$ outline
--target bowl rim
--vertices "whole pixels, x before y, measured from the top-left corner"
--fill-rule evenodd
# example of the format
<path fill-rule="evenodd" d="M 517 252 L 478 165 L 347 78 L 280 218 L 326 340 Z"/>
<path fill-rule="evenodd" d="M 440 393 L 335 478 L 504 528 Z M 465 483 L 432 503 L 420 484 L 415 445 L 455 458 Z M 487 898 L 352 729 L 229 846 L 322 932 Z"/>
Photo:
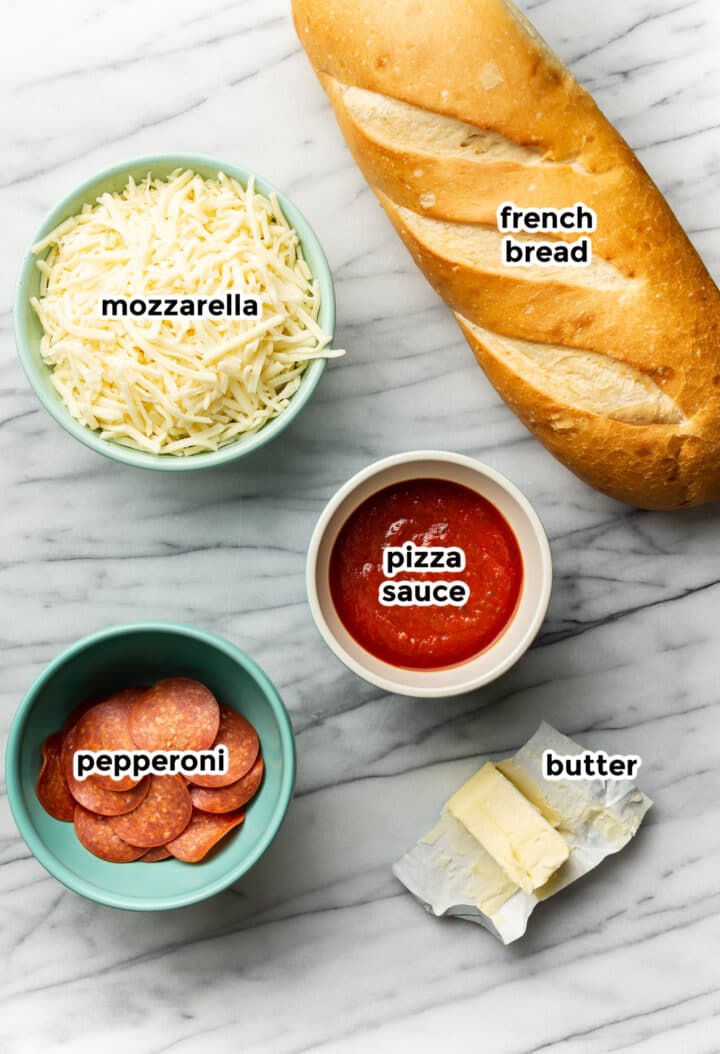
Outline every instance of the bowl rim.
<path fill-rule="evenodd" d="M 224 172 L 245 186 L 252 175 L 258 190 L 265 195 L 275 193 L 290 224 L 297 230 L 303 247 L 311 244 L 317 260 L 313 275 L 323 287 L 321 306 L 327 313 L 326 330 L 334 342 L 336 322 L 336 303 L 332 271 L 319 238 L 308 219 L 289 196 L 260 174 L 250 169 L 203 154 L 169 152 L 134 157 L 107 167 L 73 188 L 47 213 L 22 257 L 13 300 L 13 326 L 18 357 L 31 388 L 42 406 L 65 431 L 88 448 L 112 460 L 132 467 L 161 471 L 184 471 L 218 467 L 245 456 L 264 446 L 291 424 L 312 396 L 327 365 L 327 358 L 313 359 L 304 370 L 300 386 L 285 411 L 270 420 L 257 432 L 242 436 L 218 450 L 181 457 L 140 451 L 100 437 L 98 433 L 76 420 L 59 397 L 55 398 L 35 383 L 34 375 L 37 368 L 25 319 L 28 298 L 25 289 L 37 261 L 31 248 L 50 232 L 63 218 L 72 200 L 82 196 L 85 201 L 93 201 L 93 191 L 100 183 L 134 169 L 146 167 L 152 173 L 154 165 L 173 165 L 179 168 L 208 167 Z"/>
<path fill-rule="evenodd" d="M 294 735 L 289 714 L 276 688 L 255 661 L 237 646 L 211 632 L 181 623 L 158 621 L 145 621 L 111 626 L 84 637 L 57 655 L 34 680 L 16 710 L 11 723 L 5 754 L 5 774 L 8 803 L 19 833 L 34 856 L 47 872 L 71 891 L 93 901 L 110 907 L 138 911 L 159 911 L 180 908 L 205 900 L 225 889 L 249 871 L 265 853 L 279 831 L 293 796 L 296 772 L 296 755 Z M 37 696 L 60 668 L 68 661 L 99 642 L 126 635 L 145 632 L 164 632 L 192 638 L 223 652 L 241 666 L 258 684 L 277 721 L 281 742 L 283 761 L 279 798 L 266 829 L 252 851 L 220 877 L 196 890 L 167 897 L 131 897 L 103 890 L 66 867 L 37 835 L 25 805 L 20 776 L 20 748 L 22 736 Z"/>
<path fill-rule="evenodd" d="M 468 693 L 496 680 L 516 664 L 532 644 L 544 620 L 549 605 L 553 581 L 552 558 L 548 537 L 537 511 L 520 489 L 501 473 L 480 461 L 465 455 L 439 450 L 413 450 L 376 461 L 354 475 L 330 498 L 318 520 L 309 543 L 306 567 L 306 589 L 310 608 L 316 627 L 327 645 L 340 661 L 362 679 L 392 694 L 418 698 L 447 698 Z M 320 548 L 331 520 L 340 505 L 364 483 L 393 467 L 431 461 L 463 467 L 494 482 L 515 500 L 526 517 L 539 544 L 541 581 L 535 612 L 525 634 L 505 660 L 486 672 L 469 678 L 460 684 L 443 687 L 433 686 L 423 687 L 404 685 L 366 667 L 349 654 L 335 636 L 325 618 L 318 594 L 317 583 L 317 564 Z"/>

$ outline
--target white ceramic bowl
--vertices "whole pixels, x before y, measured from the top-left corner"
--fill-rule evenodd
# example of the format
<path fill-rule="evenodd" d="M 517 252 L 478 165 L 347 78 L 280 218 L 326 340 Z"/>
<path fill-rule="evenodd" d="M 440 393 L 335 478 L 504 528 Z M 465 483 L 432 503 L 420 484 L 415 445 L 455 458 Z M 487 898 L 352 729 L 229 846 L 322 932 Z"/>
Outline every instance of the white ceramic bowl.
<path fill-rule="evenodd" d="M 350 479 L 331 499 L 320 517 L 310 542 L 307 561 L 307 590 L 310 607 L 317 626 L 326 643 L 340 660 L 357 675 L 388 692 L 423 698 L 450 697 L 476 689 L 498 678 L 515 664 L 530 646 L 538 633 L 548 607 L 552 583 L 552 564 L 548 540 L 538 515 L 523 494 L 504 476 L 476 460 L 460 455 L 438 451 L 415 451 L 391 457 L 371 465 Z M 492 503 L 505 518 L 517 538 L 523 561 L 523 583 L 516 611 L 502 634 L 484 651 L 465 662 L 454 666 L 431 670 L 399 668 L 376 658 L 355 641 L 340 621 L 330 594 L 328 569 L 330 557 L 337 535 L 353 511 L 368 498 L 387 486 L 418 478 L 436 478 L 457 483 L 475 491 Z"/>

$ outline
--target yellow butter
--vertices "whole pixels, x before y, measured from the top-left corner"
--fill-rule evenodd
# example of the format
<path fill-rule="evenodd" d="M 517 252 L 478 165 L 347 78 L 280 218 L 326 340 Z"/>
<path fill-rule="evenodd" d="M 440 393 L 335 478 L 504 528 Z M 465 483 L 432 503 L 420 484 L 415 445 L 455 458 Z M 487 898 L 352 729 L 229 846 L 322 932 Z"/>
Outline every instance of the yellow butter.
<path fill-rule="evenodd" d="M 456 792 L 447 803 L 446 810 L 463 825 L 493 858 L 514 883 L 529 893 L 544 885 L 553 874 L 565 863 L 569 855 L 568 845 L 540 813 L 492 763 L 488 763 Z"/>
<path fill-rule="evenodd" d="M 550 803 L 541 789 L 527 770 L 510 758 L 497 763 L 497 768 L 517 789 L 527 800 L 533 804 L 552 827 L 557 829 L 562 826 L 562 816 Z"/>

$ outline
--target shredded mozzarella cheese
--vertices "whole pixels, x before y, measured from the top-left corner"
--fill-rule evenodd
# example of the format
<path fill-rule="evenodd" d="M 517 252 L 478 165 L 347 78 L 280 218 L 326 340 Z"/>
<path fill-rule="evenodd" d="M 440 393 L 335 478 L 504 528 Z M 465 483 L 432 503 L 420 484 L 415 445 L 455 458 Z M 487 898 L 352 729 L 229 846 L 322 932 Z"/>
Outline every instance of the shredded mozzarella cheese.
<path fill-rule="evenodd" d="M 344 354 L 328 347 L 331 338 L 318 326 L 319 289 L 302 254 L 297 232 L 289 225 L 274 195 L 267 197 L 219 172 L 216 180 L 206 180 L 191 171 L 176 170 L 166 181 L 147 176 L 139 185 L 131 179 L 122 193 L 105 194 L 57 227 L 34 247 L 41 273 L 41 296 L 31 301 L 43 327 L 41 351 L 56 388 L 74 418 L 106 439 L 155 454 L 187 455 L 216 450 L 244 434 L 254 432 L 286 409 L 310 360 Z M 219 296 L 232 290 L 261 299 L 260 317 L 143 317 L 102 318 L 99 307 L 102 297 Z"/>

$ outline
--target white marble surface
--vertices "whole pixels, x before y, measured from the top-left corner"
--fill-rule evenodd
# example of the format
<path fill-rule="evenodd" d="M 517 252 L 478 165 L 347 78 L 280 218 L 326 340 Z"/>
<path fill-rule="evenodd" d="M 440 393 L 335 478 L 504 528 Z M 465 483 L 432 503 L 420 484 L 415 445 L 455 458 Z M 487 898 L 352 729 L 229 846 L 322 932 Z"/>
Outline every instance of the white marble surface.
<path fill-rule="evenodd" d="M 4 6 L 0 286 L 1 555 L 0 560 L 0 726 L 5 734 L 19 698 L 46 663 L 74 639 L 108 624 L 146 617 L 178 619 L 214 629 L 252 652 L 278 685 L 294 718 L 299 755 L 298 796 L 268 857 L 234 889 L 192 909 L 151 917 L 102 909 L 63 890 L 29 855 L 2 800 L 0 809 L 0 1049 L 5 1054 L 107 1051 L 377 1054 L 454 1048 L 498 1054 L 715 1053 L 720 1049 L 720 796 L 717 638 L 720 595 L 718 508 L 671 516 L 631 511 L 583 487 L 530 438 L 489 388 L 448 313 L 417 273 L 353 164 L 293 32 L 285 0 L 75 0 L 70 4 L 8 0 Z M 265 453 L 225 471 L 181 477 L 139 473 L 104 461 L 67 438 L 36 404 L 15 357 L 9 308 L 20 256 L 45 210 L 87 175 L 124 157 L 172 149 L 198 150 L 254 167 L 295 196 L 325 243 L 337 282 L 340 342 L 350 348 L 346 360 L 332 365 L 309 411 Z M 388 699 L 339 666 L 315 632 L 304 597 L 304 550 L 323 503 L 350 474 L 381 455 L 432 444 L 479 456 L 511 476 L 535 502 L 550 532 L 557 580 L 549 616 L 537 646 L 507 678 L 475 696 L 444 703 Z M 543 718 L 594 747 L 643 754 L 642 785 L 658 804 L 629 850 L 535 914 L 527 939 L 506 950 L 474 926 L 432 920 L 394 880 L 389 865 L 428 825 L 444 796 L 474 769 L 479 755 L 511 752 Z M 524 0 L 524 7 L 635 147 L 716 275 L 720 278 L 720 7 L 715 0 Z"/>

